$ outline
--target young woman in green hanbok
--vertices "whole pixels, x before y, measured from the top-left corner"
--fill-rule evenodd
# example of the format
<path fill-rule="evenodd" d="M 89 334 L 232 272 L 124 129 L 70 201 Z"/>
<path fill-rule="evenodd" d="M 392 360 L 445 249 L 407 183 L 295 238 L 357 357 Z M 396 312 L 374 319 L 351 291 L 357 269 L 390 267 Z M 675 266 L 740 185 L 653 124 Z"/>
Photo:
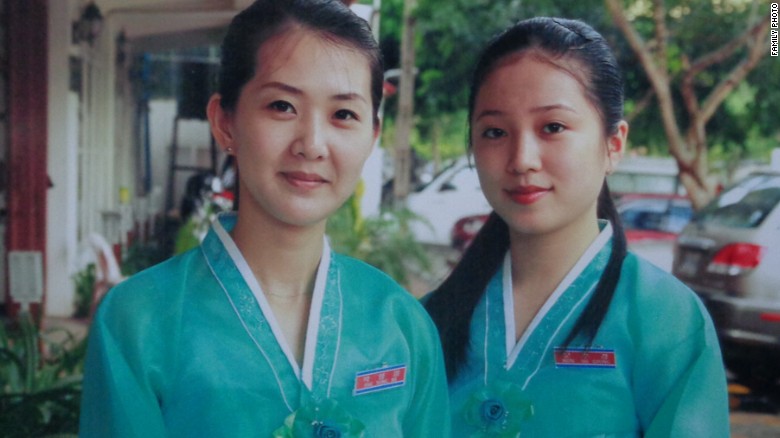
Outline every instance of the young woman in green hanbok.
<path fill-rule="evenodd" d="M 436 330 L 422 306 L 387 276 L 364 263 L 331 252 L 324 234 L 326 220 L 353 192 L 379 131 L 378 109 L 382 93 L 383 72 L 379 51 L 367 24 L 340 2 L 324 0 L 258 0 L 234 18 L 224 39 L 218 93 L 211 98 L 207 111 L 214 138 L 237 162 L 240 192 L 238 213 L 219 217 L 199 247 L 147 270 L 114 287 L 100 305 L 90 335 L 85 373 L 80 435 L 84 437 L 206 436 L 211 437 L 402 437 L 447 435 L 450 421 L 444 365 Z"/>
<path fill-rule="evenodd" d="M 630 253 L 606 183 L 606 176 L 615 169 L 626 147 L 628 126 L 623 119 L 623 87 L 618 65 L 603 37 L 581 21 L 551 18 L 523 20 L 496 37 L 482 53 L 474 72 L 469 105 L 470 147 L 484 192 L 494 211 L 452 273 L 425 303 L 440 332 L 450 386 L 453 429 L 460 436 L 607 437 L 716 437 L 729 435 L 726 381 L 719 348 L 711 320 L 696 295 L 670 275 Z"/>

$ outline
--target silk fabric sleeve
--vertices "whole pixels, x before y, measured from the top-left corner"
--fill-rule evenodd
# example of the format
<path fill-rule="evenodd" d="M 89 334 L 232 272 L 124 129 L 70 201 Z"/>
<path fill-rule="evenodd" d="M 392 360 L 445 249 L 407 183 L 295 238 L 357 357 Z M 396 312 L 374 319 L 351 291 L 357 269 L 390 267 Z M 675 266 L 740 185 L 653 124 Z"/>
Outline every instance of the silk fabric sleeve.
<path fill-rule="evenodd" d="M 413 403 L 404 422 L 404 436 L 413 437 L 451 437 L 450 431 L 451 425 L 448 392 L 442 352 L 436 330 L 432 322 L 427 320 L 419 322 L 425 326 L 425 330 L 419 330 L 419 345 L 417 349 L 421 354 L 416 355 L 417 378 Z"/>
<path fill-rule="evenodd" d="M 728 406 L 726 384 L 726 379 L 719 349 L 711 323 L 707 323 L 701 332 L 692 337 L 690 341 L 679 344 L 674 350 L 668 352 L 670 362 L 680 365 L 676 369 L 679 373 L 659 371 L 667 376 L 665 380 L 670 386 L 656 385 L 656 391 L 663 391 L 667 393 L 656 413 L 647 417 L 649 421 L 646 427 L 645 438 L 688 437 L 729 437 Z"/>
<path fill-rule="evenodd" d="M 639 419 L 646 437 L 687 437 L 692 436 L 729 437 L 728 403 L 725 372 L 716 333 L 708 312 L 694 293 L 673 278 L 646 263 L 630 265 L 623 273 L 630 279 L 636 274 L 631 283 L 637 292 L 637 301 L 631 306 L 628 325 L 633 334 L 636 353 L 633 388 Z"/>
<path fill-rule="evenodd" d="M 159 404 L 148 382 L 141 378 L 117 343 L 114 335 L 104 322 L 101 313 L 92 324 L 86 361 L 82 400 L 79 436 L 83 438 L 96 437 L 141 437 L 150 438 L 166 436 L 165 429 Z"/>

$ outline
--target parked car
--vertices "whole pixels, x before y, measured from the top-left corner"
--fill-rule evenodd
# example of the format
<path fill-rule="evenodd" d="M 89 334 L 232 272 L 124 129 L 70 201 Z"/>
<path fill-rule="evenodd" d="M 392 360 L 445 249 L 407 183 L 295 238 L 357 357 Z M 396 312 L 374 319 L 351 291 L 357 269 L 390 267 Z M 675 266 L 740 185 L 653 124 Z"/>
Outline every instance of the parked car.
<path fill-rule="evenodd" d="M 624 194 L 616 205 L 624 227 L 629 249 L 668 272 L 671 271 L 673 257 L 674 243 L 680 233 L 691 218 L 693 214 L 692 206 L 688 198 L 677 195 L 647 194 Z"/>
<path fill-rule="evenodd" d="M 462 157 L 441 172 L 427 184 L 408 196 L 407 201 L 408 208 L 420 218 L 410 224 L 412 233 L 419 242 L 446 246 L 450 245 L 451 231 L 456 221 L 466 216 L 489 213 L 491 209 L 481 190 L 476 169 L 471 166 L 466 157 Z"/>
<path fill-rule="evenodd" d="M 690 202 L 687 198 L 677 195 L 645 194 L 628 194 L 623 196 L 617 206 L 623 222 L 628 243 L 630 249 L 655 263 L 667 271 L 671 270 L 674 241 L 692 216 L 693 210 Z M 451 244 L 453 248 L 463 251 L 470 243 L 487 220 L 488 214 L 470 215 L 457 220 L 451 231 Z"/>
<path fill-rule="evenodd" d="M 697 292 L 710 312 L 717 330 L 727 367 L 736 374 L 748 378 L 780 378 L 780 369 L 777 365 L 780 360 L 780 172 L 764 172 L 750 175 L 724 191 L 708 205 L 696 214 L 680 235 L 675 248 L 673 273 Z"/>
<path fill-rule="evenodd" d="M 461 252 L 462 252 L 466 249 L 488 218 L 490 214 L 477 214 L 458 219 L 452 229 L 451 236 L 451 246 Z"/>

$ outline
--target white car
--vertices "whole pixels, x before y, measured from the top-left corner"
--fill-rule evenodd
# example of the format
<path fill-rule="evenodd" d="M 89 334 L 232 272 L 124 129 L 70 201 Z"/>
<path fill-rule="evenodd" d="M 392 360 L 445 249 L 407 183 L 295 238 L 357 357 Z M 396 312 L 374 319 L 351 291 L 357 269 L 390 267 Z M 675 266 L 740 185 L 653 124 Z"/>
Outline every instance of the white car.
<path fill-rule="evenodd" d="M 481 190 L 476 169 L 471 165 L 466 157 L 461 157 L 426 184 L 407 197 L 407 207 L 420 218 L 411 222 L 411 230 L 420 243 L 451 246 L 451 233 L 456 221 L 466 216 L 486 214 L 492 210 Z"/>
<path fill-rule="evenodd" d="M 780 259 L 780 171 L 766 171 L 751 174 L 725 190 L 709 204 L 698 212 L 680 234 L 676 244 L 672 272 L 698 294 L 709 311 L 718 334 L 725 363 L 730 371 L 749 381 L 774 383 L 780 375 Z"/>

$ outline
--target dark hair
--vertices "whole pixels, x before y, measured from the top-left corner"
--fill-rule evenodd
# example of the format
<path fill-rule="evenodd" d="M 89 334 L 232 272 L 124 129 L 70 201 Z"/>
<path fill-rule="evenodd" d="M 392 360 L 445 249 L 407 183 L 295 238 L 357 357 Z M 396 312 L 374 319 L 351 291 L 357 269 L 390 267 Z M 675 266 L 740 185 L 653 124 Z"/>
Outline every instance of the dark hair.
<path fill-rule="evenodd" d="M 227 111 L 234 110 L 243 87 L 254 76 L 257 66 L 257 53 L 261 46 L 271 38 L 297 26 L 312 31 L 337 44 L 343 44 L 358 50 L 368 58 L 371 76 L 371 94 L 374 119 L 374 124 L 378 123 L 378 111 L 382 96 L 383 76 L 383 65 L 380 51 L 367 22 L 353 13 L 343 2 L 335 0 L 257 0 L 233 18 L 222 44 L 221 63 L 218 90 L 221 96 L 221 107 Z"/>
<path fill-rule="evenodd" d="M 521 21 L 493 38 L 481 54 L 472 77 L 469 102 L 469 132 L 477 95 L 486 78 L 506 56 L 531 51 L 569 72 L 582 84 L 587 98 L 598 111 L 603 122 L 605 135 L 615 133 L 623 116 L 623 82 L 618 64 L 604 38 L 590 26 L 580 21 L 556 18 L 539 17 Z M 427 300 L 426 306 L 440 333 L 448 377 L 452 381 L 466 360 L 470 341 L 470 326 L 473 313 L 491 278 L 496 274 L 509 247 L 509 231 L 506 222 L 493 212 L 453 271 Z M 611 197 L 605 179 L 598 201 L 598 218 L 610 220 L 614 229 L 613 245 L 609 261 L 592 297 L 563 345 L 567 345 L 580 336 L 584 337 L 587 345 L 591 344 L 607 311 L 619 279 L 622 263 L 626 253 L 626 242 L 619 216 Z"/>

